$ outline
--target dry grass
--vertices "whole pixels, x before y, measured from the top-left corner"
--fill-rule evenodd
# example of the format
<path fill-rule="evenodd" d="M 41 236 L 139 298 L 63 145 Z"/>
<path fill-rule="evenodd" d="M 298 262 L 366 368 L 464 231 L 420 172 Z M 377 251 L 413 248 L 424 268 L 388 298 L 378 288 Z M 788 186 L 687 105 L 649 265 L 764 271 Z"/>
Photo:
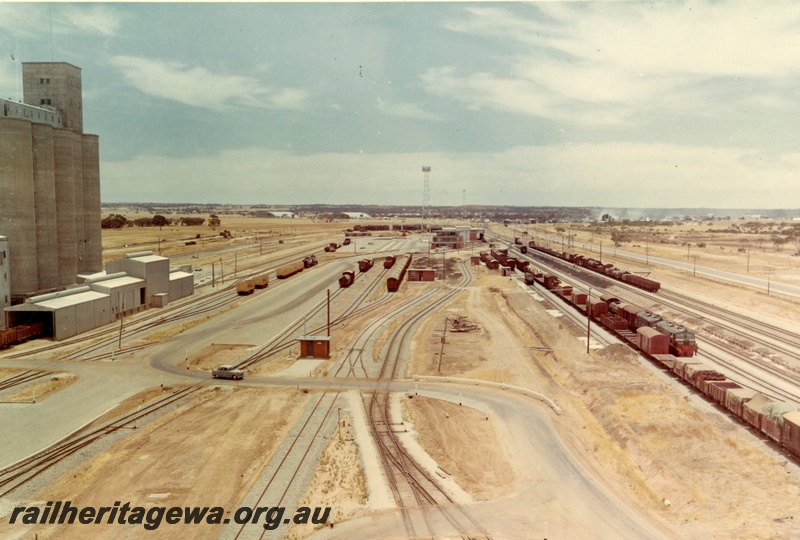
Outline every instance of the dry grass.
<path fill-rule="evenodd" d="M 74 374 L 61 373 L 51 376 L 46 380 L 29 385 L 4 399 L 7 402 L 40 402 L 55 392 L 73 383 L 78 379 Z"/>
<path fill-rule="evenodd" d="M 332 437 L 327 447 L 320 458 L 309 490 L 299 503 L 297 507 L 331 507 L 331 513 L 327 523 L 341 523 L 365 513 L 368 500 L 368 493 L 365 474 L 359 452 L 358 444 L 352 437 L 350 416 L 343 415 L 341 419 L 342 425 Z M 306 537 L 324 525 L 308 526 L 292 525 L 285 537 L 289 540 L 298 540 Z"/>

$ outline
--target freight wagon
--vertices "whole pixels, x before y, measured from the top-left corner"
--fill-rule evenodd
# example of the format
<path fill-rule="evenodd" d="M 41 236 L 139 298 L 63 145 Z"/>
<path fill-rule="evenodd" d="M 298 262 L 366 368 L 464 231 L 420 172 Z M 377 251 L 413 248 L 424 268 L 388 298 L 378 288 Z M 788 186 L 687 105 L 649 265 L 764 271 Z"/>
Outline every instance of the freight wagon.
<path fill-rule="evenodd" d="M 671 325 L 681 327 L 673 322 L 630 304 L 622 303 L 619 298 L 602 296 L 609 305 L 609 312 L 595 319 L 634 348 L 642 352 L 657 365 L 700 393 L 710 401 L 723 407 L 734 416 L 751 426 L 763 436 L 784 448 L 800 460 L 800 403 L 774 401 L 762 394 L 728 379 L 725 375 L 692 357 L 697 348 L 693 333 L 684 327 L 679 331 L 669 332 Z M 575 293 L 563 299 L 585 314 L 599 308 L 589 308 L 575 301 L 581 299 L 591 307 L 593 302 L 580 293 Z M 613 325 L 627 325 L 629 321 L 638 327 L 635 332 L 614 329 Z M 677 347 L 677 352 L 685 356 L 675 356 L 673 344 L 680 341 L 676 336 L 683 335 L 685 348 Z M 542 279 L 530 279 L 541 284 Z M 667 346 L 671 354 L 663 353 Z"/>
<path fill-rule="evenodd" d="M 299 261 L 297 262 L 288 264 L 280 268 L 276 272 L 276 277 L 279 279 L 284 279 L 289 277 L 303 270 L 304 268 L 304 261 Z"/>
<path fill-rule="evenodd" d="M 412 257 L 411 253 L 398 258 L 387 279 L 387 292 L 394 292 L 398 291 L 405 276 L 407 270 L 411 263 Z"/>
<path fill-rule="evenodd" d="M 40 322 L 33 324 L 24 324 L 5 329 L 0 329 L 0 349 L 24 342 L 42 336 L 45 330 L 44 323 Z"/>
<path fill-rule="evenodd" d="M 385 260 L 384 261 L 383 265 L 385 269 L 389 269 L 392 268 L 396 261 L 396 257 L 394 256 L 387 256 Z"/>
<path fill-rule="evenodd" d="M 255 289 L 255 280 L 251 278 L 239 281 L 236 286 L 236 290 L 239 295 L 248 295 L 253 293 Z"/>
<path fill-rule="evenodd" d="M 353 283 L 355 279 L 355 273 L 352 271 L 345 271 L 339 279 L 339 284 L 341 288 L 345 288 L 350 287 Z"/>
<path fill-rule="evenodd" d="M 363 259 L 358 262 L 359 271 L 362 272 L 366 272 L 372 267 L 374 263 L 373 259 Z"/>
<path fill-rule="evenodd" d="M 630 272 L 626 270 L 616 269 L 613 264 L 605 263 L 593 258 L 588 258 L 578 254 L 562 252 L 538 245 L 534 241 L 530 241 L 529 247 L 539 251 L 566 261 L 578 266 L 586 268 L 595 272 L 637 287 L 650 292 L 657 292 L 660 288 L 660 282 Z"/>

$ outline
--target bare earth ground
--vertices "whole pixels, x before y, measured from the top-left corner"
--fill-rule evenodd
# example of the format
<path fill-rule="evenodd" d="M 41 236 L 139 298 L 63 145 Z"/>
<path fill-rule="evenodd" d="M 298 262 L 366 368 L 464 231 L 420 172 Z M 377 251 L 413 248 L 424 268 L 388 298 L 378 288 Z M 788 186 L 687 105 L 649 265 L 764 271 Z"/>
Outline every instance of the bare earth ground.
<path fill-rule="evenodd" d="M 791 538 L 795 535 L 794 516 L 800 502 L 800 475 L 796 466 L 725 415 L 691 397 L 681 386 L 654 374 L 625 346 L 615 346 L 586 356 L 584 344 L 514 282 L 478 269 L 478 285 L 466 291 L 421 329 L 410 373 L 436 373 L 435 361 L 441 345 L 438 336 L 445 315 L 461 314 L 482 325 L 480 332 L 448 334 L 442 371 L 446 375 L 509 382 L 545 393 L 561 406 L 564 412 L 555 421 L 567 442 L 591 469 L 622 494 L 633 499 L 687 537 Z M 441 416 L 446 411 L 453 411 L 453 404 L 424 404 L 413 399 L 405 404 L 428 452 L 448 462 L 459 464 L 451 471 L 461 485 L 476 496 L 473 466 L 494 479 L 493 485 L 501 486 L 507 472 L 485 467 L 502 453 L 503 442 L 453 433 L 448 444 L 442 442 Z M 552 349 L 551 355 L 524 349 L 545 344 Z M 451 454 L 463 446 L 469 454 L 455 459 Z M 526 463 L 510 463 L 512 470 L 524 467 Z"/>
<path fill-rule="evenodd" d="M 70 500 L 74 506 L 112 506 L 115 501 L 130 502 L 132 506 L 222 506 L 228 519 L 239 505 L 242 494 L 247 492 L 294 421 L 305 400 L 304 394 L 291 390 L 261 389 L 241 387 L 228 389 L 208 389 L 201 397 L 144 425 L 135 435 L 122 439 L 83 467 L 59 478 L 33 500 Z M 4 538 L 30 538 L 34 531 L 40 539 L 87 538 L 86 526 L 60 526 L 32 527 L 28 525 L 4 527 Z M 157 532 L 157 538 L 216 538 L 222 529 L 218 526 L 200 525 L 167 525 L 163 523 Z M 139 538 L 148 534 L 141 525 L 99 525 L 91 525 L 91 537 L 114 538 Z"/>
<path fill-rule="evenodd" d="M 342 414 L 339 430 L 331 439 L 319 462 L 309 491 L 297 507 L 332 507 L 328 523 L 336 524 L 365 514 L 368 498 L 368 493 L 358 443 L 353 436 L 352 425 L 349 416 Z M 306 537 L 315 530 L 308 526 L 292 525 L 285 537 L 288 540 L 297 540 Z M 318 524 L 317 529 L 324 526 Z"/>
<path fill-rule="evenodd" d="M 491 500 L 511 493 L 514 488 L 514 467 L 509 462 L 492 424 L 483 413 L 472 408 L 444 401 L 419 396 L 403 400 L 404 415 L 418 433 L 418 442 L 445 472 L 456 476 L 460 487 L 472 495 L 473 500 Z"/>

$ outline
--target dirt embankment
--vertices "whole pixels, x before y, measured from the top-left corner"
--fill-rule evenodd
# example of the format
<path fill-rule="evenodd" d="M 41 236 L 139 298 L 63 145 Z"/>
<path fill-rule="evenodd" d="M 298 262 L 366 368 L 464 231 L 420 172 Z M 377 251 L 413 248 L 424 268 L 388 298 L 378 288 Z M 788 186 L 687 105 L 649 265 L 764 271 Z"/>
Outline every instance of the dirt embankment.
<path fill-rule="evenodd" d="M 481 326 L 479 331 L 447 335 L 442 364 L 442 374 L 508 382 L 540 391 L 555 399 L 564 412 L 555 422 L 563 437 L 581 459 L 623 497 L 642 506 L 689 537 L 791 538 L 795 534 L 794 517 L 800 504 L 800 476 L 798 468 L 724 413 L 718 412 L 671 379 L 658 376 L 637 355 L 621 344 L 586 355 L 585 342 L 578 340 L 582 329 L 573 329 L 546 311 L 547 305 L 535 300 L 512 281 L 480 270 L 477 285 L 463 293 L 421 329 L 409 373 L 436 373 L 444 316 L 464 315 Z M 422 406 L 415 403 L 413 412 L 423 446 L 444 463 L 458 458 L 446 455 L 452 449 L 440 418 L 455 405 L 438 402 Z M 476 489 L 475 480 L 465 473 L 455 477 L 468 491 Z M 489 471 L 497 477 L 481 480 L 500 485 L 502 472 Z M 534 350 L 525 347 L 549 347 L 549 352 Z M 525 464 L 511 463 L 511 469 Z"/>

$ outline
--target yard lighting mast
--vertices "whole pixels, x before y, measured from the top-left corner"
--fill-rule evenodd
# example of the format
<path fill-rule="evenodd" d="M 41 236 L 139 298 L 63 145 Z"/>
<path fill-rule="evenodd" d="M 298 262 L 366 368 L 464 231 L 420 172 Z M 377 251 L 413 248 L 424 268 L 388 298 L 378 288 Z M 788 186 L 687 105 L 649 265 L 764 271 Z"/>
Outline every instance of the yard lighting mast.
<path fill-rule="evenodd" d="M 429 174 L 431 171 L 431 166 L 422 166 L 422 170 L 424 177 L 423 199 L 422 214 L 423 223 L 427 225 L 427 221 L 429 210 Z"/>

